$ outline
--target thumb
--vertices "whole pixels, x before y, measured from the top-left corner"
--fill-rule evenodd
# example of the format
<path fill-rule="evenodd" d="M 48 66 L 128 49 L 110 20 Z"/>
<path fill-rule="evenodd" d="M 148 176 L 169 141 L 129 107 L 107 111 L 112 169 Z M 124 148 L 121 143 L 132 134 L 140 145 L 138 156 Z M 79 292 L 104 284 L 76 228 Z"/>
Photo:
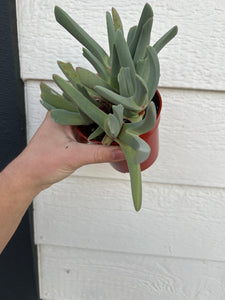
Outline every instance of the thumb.
<path fill-rule="evenodd" d="M 125 160 L 125 156 L 123 152 L 119 146 L 105 146 L 101 145 L 83 144 L 77 144 L 76 147 L 76 160 L 77 162 L 80 166 L 88 164 L 102 163 L 109 162 Z"/>

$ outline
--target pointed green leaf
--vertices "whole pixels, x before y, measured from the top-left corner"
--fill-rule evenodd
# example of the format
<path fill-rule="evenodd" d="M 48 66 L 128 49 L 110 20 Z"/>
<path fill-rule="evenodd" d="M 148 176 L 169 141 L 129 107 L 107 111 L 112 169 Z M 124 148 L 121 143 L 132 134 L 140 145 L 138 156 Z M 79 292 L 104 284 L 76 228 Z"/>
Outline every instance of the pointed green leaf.
<path fill-rule="evenodd" d="M 142 11 L 142 12 L 135 34 L 134 38 L 133 38 L 131 43 L 129 47 L 130 49 L 131 56 L 134 57 L 138 42 L 139 37 L 141 33 L 142 29 L 144 25 L 149 19 L 153 17 L 153 12 L 151 6 L 147 3 L 146 3 Z"/>
<path fill-rule="evenodd" d="M 141 76 L 145 81 L 147 83 L 149 75 L 150 70 L 149 67 L 148 57 L 144 58 L 143 60 L 143 58 L 138 60 L 136 64 L 136 70 L 137 74 Z"/>
<path fill-rule="evenodd" d="M 146 83 L 147 83 L 148 89 L 148 93 L 149 101 L 152 99 L 155 94 L 156 90 L 158 86 L 160 74 L 160 67 L 158 57 L 156 52 L 154 48 L 150 46 L 148 46 L 147 49 L 147 54 L 149 65 L 149 77 Z"/>
<path fill-rule="evenodd" d="M 157 114 L 155 105 L 153 101 L 151 101 L 151 102 L 147 108 L 146 111 L 144 118 L 141 121 L 133 123 L 128 123 L 124 124 L 124 129 L 125 131 L 134 133 L 138 135 L 140 135 L 146 133 L 152 129 L 153 129 L 154 126 L 156 121 Z"/>
<path fill-rule="evenodd" d="M 135 150 L 134 150 L 128 145 L 124 143 L 118 139 L 116 139 L 116 141 L 120 146 L 125 155 L 128 166 L 130 177 L 131 187 L 133 200 L 134 206 L 136 211 L 139 211 L 141 207 L 142 201 L 142 187 L 141 172 L 140 165 L 138 164 L 134 164 L 134 160 Z"/>
<path fill-rule="evenodd" d="M 113 109 L 113 114 L 110 113 L 108 116 L 107 122 L 105 124 L 105 131 L 110 138 L 115 139 L 119 134 L 121 130 L 121 128 L 123 124 L 123 106 L 121 105 L 115 105 L 111 108 Z"/>
<path fill-rule="evenodd" d="M 136 73 L 134 64 L 127 44 L 121 31 L 119 29 L 116 33 L 116 41 L 115 43 L 118 56 L 120 65 L 122 67 L 128 67 L 130 68 L 130 72 L 133 84 L 134 84 L 135 78 L 135 73 Z"/>
<path fill-rule="evenodd" d="M 146 102 L 146 98 L 148 94 L 148 88 L 144 80 L 140 76 L 136 74 L 135 79 L 135 84 L 136 82 L 135 89 L 135 93 L 133 97 L 133 99 L 138 106 L 144 108 L 145 102 Z"/>
<path fill-rule="evenodd" d="M 109 75 L 105 67 L 88 49 L 84 48 L 83 49 L 83 56 L 90 62 L 97 72 L 104 80 L 109 81 Z"/>
<path fill-rule="evenodd" d="M 125 97 L 129 97 L 133 95 L 134 93 L 134 84 L 133 84 L 131 75 L 130 68 L 127 67 L 127 68 L 122 67 L 120 70 L 118 77 L 119 85 L 120 95 Z"/>
<path fill-rule="evenodd" d="M 115 42 L 115 30 L 112 18 L 110 13 L 108 12 L 106 12 L 107 31 L 108 33 L 108 40 L 110 53 L 110 57 L 109 61 L 111 65 L 112 64 L 113 50 L 113 46 Z"/>
<path fill-rule="evenodd" d="M 52 109 L 56 109 L 57 108 L 52 105 L 42 100 L 40 100 L 40 102 L 43 106 L 44 107 L 49 111 L 54 110 Z"/>
<path fill-rule="evenodd" d="M 83 68 L 77 68 L 76 70 L 80 80 L 84 85 L 91 89 L 95 89 L 93 88 L 97 85 L 102 86 L 111 90 L 113 90 L 113 88 L 104 80 L 99 76 L 88 70 Z"/>
<path fill-rule="evenodd" d="M 115 8 L 112 8 L 112 12 L 113 20 L 115 31 L 120 30 L 121 30 L 121 31 L 123 35 L 123 27 L 122 22 L 118 13 Z"/>
<path fill-rule="evenodd" d="M 111 79 L 111 85 L 117 90 L 119 90 L 118 76 L 120 69 L 119 59 L 118 56 L 117 52 L 116 47 L 117 46 L 113 45 L 113 49 L 112 62 Z"/>
<path fill-rule="evenodd" d="M 57 75 L 54 75 L 53 78 L 56 83 L 67 95 L 84 113 L 103 129 L 104 129 L 104 124 L 106 120 L 108 115 L 98 108 L 77 90 L 62 78 Z"/>
<path fill-rule="evenodd" d="M 119 135 L 121 128 L 122 125 L 120 124 L 118 120 L 113 114 L 110 114 L 109 113 L 108 118 L 105 124 L 105 128 L 104 128 L 107 135 L 113 139 L 114 139 Z"/>
<path fill-rule="evenodd" d="M 155 43 L 154 46 L 153 46 L 157 53 L 159 53 L 162 48 L 171 40 L 175 37 L 178 31 L 178 27 L 176 26 L 174 26 Z"/>
<path fill-rule="evenodd" d="M 70 98 L 63 92 L 63 94 L 62 94 L 65 99 L 69 102 L 73 104 L 76 110 L 73 110 L 77 112 L 79 111 L 78 108 L 74 102 L 72 102 Z M 63 109 L 63 108 L 62 107 L 62 109 Z"/>
<path fill-rule="evenodd" d="M 87 113 L 85 113 L 80 109 L 78 108 L 80 115 L 84 121 L 85 122 L 87 123 L 85 124 L 91 124 L 94 122 L 85 114 Z"/>
<path fill-rule="evenodd" d="M 118 104 L 120 105 L 113 105 L 112 110 L 113 108 L 113 114 L 117 119 L 120 125 L 120 127 L 122 126 L 123 122 L 123 113 L 124 109 L 122 105 Z"/>
<path fill-rule="evenodd" d="M 134 26 L 130 28 L 127 36 L 127 43 L 130 48 L 130 44 L 132 43 L 132 41 L 134 38 L 137 28 L 137 26 Z"/>
<path fill-rule="evenodd" d="M 58 65 L 64 74 L 72 84 L 72 85 L 76 87 L 77 84 L 81 84 L 80 80 L 79 79 L 78 75 L 73 67 L 71 63 L 66 63 L 59 61 L 57 61 Z"/>
<path fill-rule="evenodd" d="M 123 143 L 125 143 L 135 150 L 134 161 L 135 164 L 139 164 L 145 161 L 148 157 L 150 153 L 150 148 L 148 144 L 141 138 L 135 134 L 127 130 L 123 127 L 118 137 Z"/>
<path fill-rule="evenodd" d="M 108 57 L 106 53 L 102 47 L 88 34 L 63 10 L 57 6 L 55 8 L 55 16 L 57 21 L 69 32 L 84 46 L 98 58 L 103 64 L 107 66 L 108 64 Z"/>
<path fill-rule="evenodd" d="M 63 125 L 89 125 L 93 123 L 92 119 L 88 121 L 83 119 L 83 118 L 80 114 L 80 113 L 75 112 L 71 112 L 61 109 L 56 109 L 51 111 L 51 117 L 55 122 L 60 124 Z"/>
<path fill-rule="evenodd" d="M 89 135 L 88 140 L 94 140 L 102 134 L 104 133 L 104 131 L 99 125 L 96 130 L 91 134 Z"/>
<path fill-rule="evenodd" d="M 143 78 L 147 85 L 148 89 L 148 101 L 150 101 L 154 95 L 158 86 L 159 79 L 160 75 L 160 67 L 158 57 L 156 52 L 154 48 L 150 46 L 148 46 L 146 50 L 146 57 L 145 59 L 141 59 L 137 62 L 136 67 L 137 73 Z"/>
<path fill-rule="evenodd" d="M 105 99 L 109 101 L 114 104 L 121 104 L 125 107 L 124 108 L 137 112 L 138 112 L 142 109 L 138 106 L 137 106 L 135 102 L 130 98 L 124 97 L 116 93 L 105 88 L 100 86 L 96 86 L 95 89 L 97 93 Z"/>
<path fill-rule="evenodd" d="M 96 100 L 92 97 L 91 96 L 85 87 L 81 85 L 77 85 L 77 90 L 81 93 L 91 102 L 96 106 L 99 107 L 101 106 L 99 102 L 99 101 Z"/>
<path fill-rule="evenodd" d="M 146 47 L 149 45 L 150 41 L 150 37 L 152 26 L 153 21 L 153 17 L 151 18 L 149 18 L 147 22 L 143 25 L 140 36 L 139 35 L 137 46 L 135 52 L 134 59 L 134 63 L 136 63 L 139 59 L 144 58 L 146 50 Z"/>
<path fill-rule="evenodd" d="M 75 88 L 78 88 L 78 86 L 82 86 L 82 84 L 77 73 L 74 69 L 72 65 L 70 63 L 66 63 L 58 62 L 59 65 L 61 69 L 65 75 Z M 83 87 L 86 91 L 89 96 L 90 97 L 94 97 L 98 95 L 92 90 L 87 87 Z M 66 98 L 68 97 L 64 94 L 62 95 Z"/>
<path fill-rule="evenodd" d="M 55 107 L 55 108 L 64 109 L 69 111 L 73 111 L 77 112 L 78 111 L 76 105 L 70 101 L 69 101 L 64 97 L 51 88 L 47 85 L 42 82 L 40 86 L 41 90 L 41 98 L 48 104 Z"/>

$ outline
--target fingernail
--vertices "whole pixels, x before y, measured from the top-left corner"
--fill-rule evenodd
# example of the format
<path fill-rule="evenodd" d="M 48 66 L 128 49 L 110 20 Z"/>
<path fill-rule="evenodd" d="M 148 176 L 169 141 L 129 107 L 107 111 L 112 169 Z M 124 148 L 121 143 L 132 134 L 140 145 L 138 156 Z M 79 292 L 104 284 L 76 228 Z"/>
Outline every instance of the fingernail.
<path fill-rule="evenodd" d="M 113 149 L 112 156 L 113 161 L 118 161 L 125 160 L 125 156 L 122 150 L 118 149 L 115 149 L 114 151 Z"/>

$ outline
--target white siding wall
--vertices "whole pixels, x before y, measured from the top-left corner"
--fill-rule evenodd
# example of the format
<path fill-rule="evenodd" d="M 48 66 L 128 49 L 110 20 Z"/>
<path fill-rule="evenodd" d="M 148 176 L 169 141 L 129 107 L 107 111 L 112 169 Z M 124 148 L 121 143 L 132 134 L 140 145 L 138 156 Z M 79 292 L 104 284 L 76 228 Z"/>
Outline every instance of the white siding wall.
<path fill-rule="evenodd" d="M 41 297 L 45 300 L 112 300 L 146 300 L 225 300 L 225 59 L 225 2 L 219 0 L 161 1 L 151 0 L 155 16 L 152 38 L 153 42 L 176 23 L 179 27 L 179 34 L 160 54 L 161 68 L 160 91 L 163 98 L 163 108 L 160 129 L 160 154 L 156 164 L 143 173 L 143 208 L 138 214 L 133 209 L 128 176 L 114 171 L 108 164 L 87 166 L 82 168 L 66 180 L 41 193 L 34 201 L 35 231 L 35 238 L 39 251 L 39 272 Z M 104 13 L 113 6 L 117 8 L 124 22 L 125 30 L 137 21 L 145 1 L 126 0 L 122 1 L 90 0 L 83 1 L 55 0 L 17 0 L 17 6 L 21 71 L 21 76 L 25 83 L 28 135 L 29 140 L 43 120 L 46 111 L 39 105 L 40 94 L 39 85 L 41 80 L 46 80 L 50 85 L 52 73 L 60 73 L 55 60 L 71 61 L 75 66 L 89 66 L 81 54 L 81 45 L 55 22 L 53 10 L 55 5 L 59 5 L 67 11 L 92 35 L 103 45 L 107 45 Z"/>

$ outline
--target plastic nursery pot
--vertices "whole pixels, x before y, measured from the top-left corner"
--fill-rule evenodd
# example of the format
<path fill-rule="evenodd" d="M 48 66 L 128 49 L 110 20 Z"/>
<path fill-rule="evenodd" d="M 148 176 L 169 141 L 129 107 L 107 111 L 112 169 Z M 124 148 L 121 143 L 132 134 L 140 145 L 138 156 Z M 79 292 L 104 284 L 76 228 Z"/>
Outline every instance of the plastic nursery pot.
<path fill-rule="evenodd" d="M 151 149 L 150 155 L 149 156 L 146 161 L 140 164 L 141 168 L 141 172 L 142 171 L 150 167 L 156 160 L 158 156 L 159 150 L 159 127 L 160 117 L 162 105 L 162 101 L 161 96 L 158 90 L 157 90 L 153 98 L 153 102 L 154 102 L 156 106 L 157 114 L 156 122 L 153 128 L 148 132 L 139 136 L 146 142 L 147 142 Z M 75 136 L 78 142 L 84 143 L 88 143 L 89 142 L 87 137 L 88 135 L 85 126 L 77 126 L 75 132 Z M 116 162 L 111 163 L 112 167 L 118 171 L 125 173 L 129 172 L 126 160 L 122 161 Z M 90 142 L 92 143 L 101 144 L 101 142 L 92 140 Z M 113 143 L 114 145 L 117 143 Z"/>

